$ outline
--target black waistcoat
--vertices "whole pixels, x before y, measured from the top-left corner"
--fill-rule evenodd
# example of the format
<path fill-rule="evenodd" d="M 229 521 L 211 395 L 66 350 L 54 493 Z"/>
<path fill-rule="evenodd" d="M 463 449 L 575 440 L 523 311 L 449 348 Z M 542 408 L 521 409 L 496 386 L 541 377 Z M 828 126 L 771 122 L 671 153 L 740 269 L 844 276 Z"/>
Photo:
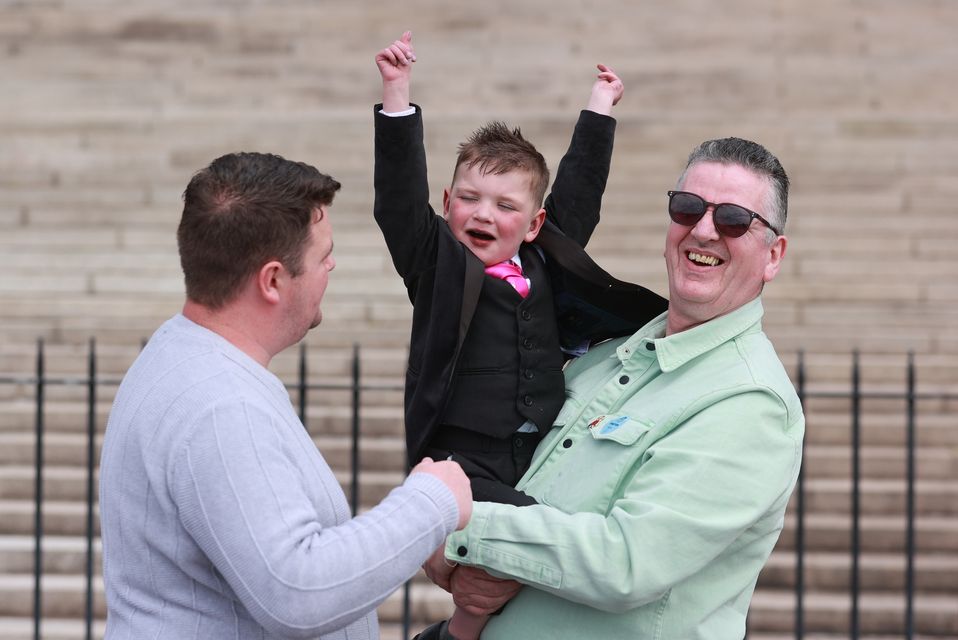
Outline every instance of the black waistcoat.
<path fill-rule="evenodd" d="M 534 250 L 524 245 L 520 254 L 524 275 L 532 281 L 531 291 L 524 300 L 506 281 L 488 276 L 484 277 L 478 303 L 456 365 L 451 395 L 439 422 L 500 438 L 506 438 L 528 419 L 537 425 L 542 435 L 549 430 L 564 401 L 563 356 L 560 349 L 558 330 L 553 307 L 553 294 L 542 259 Z"/>

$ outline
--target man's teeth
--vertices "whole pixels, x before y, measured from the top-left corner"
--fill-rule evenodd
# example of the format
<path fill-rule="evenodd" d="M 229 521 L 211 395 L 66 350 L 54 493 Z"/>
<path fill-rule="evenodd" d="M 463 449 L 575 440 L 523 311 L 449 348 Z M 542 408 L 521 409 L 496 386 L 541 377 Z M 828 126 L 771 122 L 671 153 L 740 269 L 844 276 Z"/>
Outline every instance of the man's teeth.
<path fill-rule="evenodd" d="M 707 256 L 693 252 L 689 252 L 688 255 L 689 259 L 694 262 L 711 266 L 716 266 L 721 262 L 718 258 L 711 256 Z"/>

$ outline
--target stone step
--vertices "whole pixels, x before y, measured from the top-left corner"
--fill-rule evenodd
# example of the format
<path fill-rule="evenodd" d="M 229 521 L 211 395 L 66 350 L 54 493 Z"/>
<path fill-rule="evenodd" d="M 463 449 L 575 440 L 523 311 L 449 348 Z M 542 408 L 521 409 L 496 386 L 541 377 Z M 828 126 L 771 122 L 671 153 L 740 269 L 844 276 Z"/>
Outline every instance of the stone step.
<path fill-rule="evenodd" d="M 849 590 L 852 558 L 848 553 L 826 552 L 807 552 L 804 557 L 804 584 L 807 592 Z M 859 588 L 870 592 L 889 591 L 901 592 L 905 586 L 906 557 L 904 553 L 881 553 L 865 552 L 859 558 Z M 958 556 L 943 554 L 919 553 L 914 560 L 915 591 L 926 593 L 958 594 Z M 794 589 L 796 582 L 796 554 L 778 551 L 772 554 L 759 579 L 759 587 L 774 589 Z"/>
<path fill-rule="evenodd" d="M 903 406 L 875 407 L 863 412 L 860 417 L 861 443 L 874 446 L 904 446 L 907 440 L 907 418 Z M 837 445 L 848 446 L 852 440 L 852 413 L 839 410 L 820 408 L 816 405 L 806 408 L 806 445 Z M 924 410 L 917 414 L 915 436 L 917 445 L 925 447 L 939 447 L 945 450 L 953 450 L 958 443 L 958 429 L 954 429 L 954 415 L 948 410 Z"/>
<path fill-rule="evenodd" d="M 65 535 L 69 536 L 86 535 L 87 527 L 87 505 L 76 501 L 52 501 L 48 500 L 43 502 L 42 517 L 42 528 L 46 535 Z M 0 500 L 0 522 L 4 523 L 4 533 L 16 535 L 33 535 L 35 530 L 35 503 L 31 500 Z M 99 535 L 99 510 L 94 504 L 94 534 Z"/>
<path fill-rule="evenodd" d="M 40 636 L 45 640 L 86 640 L 86 626 L 85 619 L 72 617 L 66 618 L 48 618 L 42 619 L 40 627 Z M 34 640 L 35 623 L 32 616 L 2 616 L 0 620 L 0 640 Z M 92 639 L 97 640 L 102 640 L 105 632 L 105 619 L 101 618 L 93 620 L 92 629 Z"/>
<path fill-rule="evenodd" d="M 848 553 L 851 548 L 851 517 L 846 513 L 810 513 L 805 516 L 805 550 L 836 551 Z M 902 553 L 906 545 L 906 518 L 902 515 L 866 515 L 861 516 L 859 542 L 860 548 L 864 551 L 891 553 Z M 915 546 L 922 553 L 958 555 L 958 519 L 952 516 L 928 515 L 915 517 Z M 777 549 L 783 551 L 795 549 L 796 516 L 793 508 L 786 512 L 784 528 L 777 545 Z"/>
<path fill-rule="evenodd" d="M 804 626 L 811 633 L 842 633 L 849 629 L 851 604 L 848 595 L 840 592 L 817 592 L 806 594 L 804 600 Z M 859 629 L 864 634 L 901 634 L 904 630 L 904 598 L 898 594 L 864 593 L 859 598 Z M 918 593 L 914 599 L 915 631 L 919 634 L 941 637 L 955 637 L 958 633 L 958 609 L 955 605 L 955 593 L 945 595 Z M 794 593 L 789 591 L 761 590 L 754 594 L 749 614 L 749 624 L 753 628 L 784 633 L 794 629 Z"/>
<path fill-rule="evenodd" d="M 869 478 L 898 479 L 905 478 L 907 474 L 907 455 L 905 450 L 898 446 L 877 446 L 865 445 L 860 450 L 860 469 L 862 477 Z M 811 445 L 806 447 L 803 462 L 803 472 L 808 477 L 851 477 L 851 448 L 840 445 Z M 925 479 L 949 479 L 958 477 L 958 451 L 952 451 L 946 448 L 925 446 L 915 450 L 915 476 Z"/>
<path fill-rule="evenodd" d="M 904 513 L 906 508 L 906 485 L 903 479 L 878 479 L 864 478 L 859 483 L 861 513 L 869 515 L 886 515 Z M 804 483 L 805 489 L 805 508 L 812 513 L 847 513 L 851 505 L 852 480 L 841 478 L 807 478 Z M 939 514 L 953 517 L 958 516 L 958 480 L 950 479 L 916 480 L 915 487 L 916 512 L 925 515 Z M 793 507 L 796 499 L 793 493 L 792 503 Z"/>
<path fill-rule="evenodd" d="M 87 559 L 87 539 L 82 536 L 53 536 L 48 535 L 41 540 L 41 549 L 43 566 L 42 570 L 45 575 L 85 575 Z M 18 535 L 0 535 L 0 574 L 18 574 L 31 575 L 34 570 L 36 542 L 34 536 Z M 102 559 L 100 539 L 96 537 L 93 542 L 94 560 L 94 575 L 102 572 Z"/>
<path fill-rule="evenodd" d="M 43 457 L 46 464 L 61 467 L 86 467 L 88 439 L 86 433 L 44 433 L 44 448 Z M 0 432 L 0 468 L 5 465 L 13 465 L 34 464 L 36 452 L 36 437 L 33 432 Z M 96 454 L 94 465 L 99 463 L 99 450 L 102 439 L 99 435 L 96 439 Z"/>
<path fill-rule="evenodd" d="M 83 615 L 86 609 L 86 578 L 79 575 L 53 575 L 43 575 L 41 579 L 42 597 L 42 616 L 52 618 L 75 617 Z M 8 573 L 0 575 L 0 617 L 25 617 L 33 614 L 34 596 L 34 576 L 30 574 L 21 574 Z M 94 615 L 99 618 L 106 618 L 106 603 L 103 594 L 103 584 L 101 576 L 94 576 Z"/>

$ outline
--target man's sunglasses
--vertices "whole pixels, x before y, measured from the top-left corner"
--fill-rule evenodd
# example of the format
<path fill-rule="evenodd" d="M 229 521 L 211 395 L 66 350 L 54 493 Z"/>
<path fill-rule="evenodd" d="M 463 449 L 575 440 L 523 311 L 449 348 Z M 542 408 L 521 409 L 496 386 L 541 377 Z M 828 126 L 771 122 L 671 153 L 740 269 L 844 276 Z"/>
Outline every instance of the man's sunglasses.
<path fill-rule="evenodd" d="M 739 205 L 728 203 L 721 203 L 717 204 L 706 201 L 696 194 L 682 191 L 668 191 L 669 201 L 669 215 L 673 222 L 685 226 L 695 226 L 704 215 L 709 207 L 713 207 L 713 223 L 717 231 L 724 236 L 735 238 L 744 235 L 750 226 L 753 219 L 758 219 L 778 235 L 779 231 L 770 223 L 760 215 Z"/>

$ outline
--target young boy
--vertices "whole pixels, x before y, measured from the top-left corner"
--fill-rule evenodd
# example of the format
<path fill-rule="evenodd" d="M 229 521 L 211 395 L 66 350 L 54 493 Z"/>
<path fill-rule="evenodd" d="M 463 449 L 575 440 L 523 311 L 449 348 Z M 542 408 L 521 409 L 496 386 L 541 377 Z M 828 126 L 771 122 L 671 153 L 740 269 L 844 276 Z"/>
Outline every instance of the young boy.
<path fill-rule="evenodd" d="M 551 427 L 564 401 L 563 355 L 592 340 L 629 333 L 665 309 L 665 300 L 645 289 L 615 280 L 597 267 L 582 249 L 596 226 L 610 163 L 615 122 L 609 115 L 624 90 L 614 71 L 600 64 L 587 109 L 581 113 L 570 147 L 559 167 L 551 195 L 541 206 L 550 176 L 543 157 L 516 131 L 494 122 L 476 131 L 461 147 L 451 185 L 443 194 L 443 218 L 436 216 L 429 204 L 420 110 L 409 102 L 410 71 L 415 58 L 409 31 L 375 56 L 383 81 L 383 104 L 375 106 L 375 218 L 382 231 L 398 273 L 402 276 L 414 308 L 405 402 L 407 449 L 410 465 L 424 456 L 458 461 L 471 479 L 474 499 L 528 506 L 536 501 L 513 487 L 528 467 L 537 443 Z M 440 635 L 432 627 L 420 637 L 476 638 L 486 622 L 458 610 Z"/>

